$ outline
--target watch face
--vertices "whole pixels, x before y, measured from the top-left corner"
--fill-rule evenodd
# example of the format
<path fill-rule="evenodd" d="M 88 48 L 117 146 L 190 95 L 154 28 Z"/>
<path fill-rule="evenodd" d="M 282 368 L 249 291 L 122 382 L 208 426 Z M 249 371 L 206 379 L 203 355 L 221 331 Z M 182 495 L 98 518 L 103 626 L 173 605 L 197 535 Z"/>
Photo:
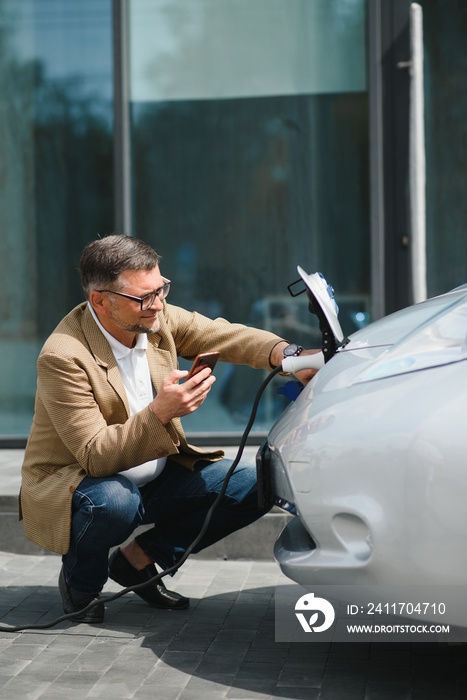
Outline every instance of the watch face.
<path fill-rule="evenodd" d="M 289 357 L 294 356 L 300 352 L 301 348 L 296 344 L 289 344 L 283 351 L 284 358 L 285 357 Z"/>

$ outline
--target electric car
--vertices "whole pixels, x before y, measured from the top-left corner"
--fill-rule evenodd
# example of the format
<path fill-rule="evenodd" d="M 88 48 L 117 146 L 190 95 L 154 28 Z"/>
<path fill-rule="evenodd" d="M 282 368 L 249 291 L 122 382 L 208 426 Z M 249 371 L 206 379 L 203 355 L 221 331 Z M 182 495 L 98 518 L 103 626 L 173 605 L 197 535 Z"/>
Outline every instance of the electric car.
<path fill-rule="evenodd" d="M 331 289 L 319 273 L 310 275 L 298 268 L 323 333 L 324 365 L 274 425 L 257 457 L 260 492 L 293 514 L 275 545 L 274 554 L 284 574 L 301 585 L 418 585 L 467 587 L 467 285 L 403 310 L 375 322 L 344 339 Z M 450 621 L 465 627 L 467 623 L 467 606 Z M 325 350 L 330 337 L 335 346 Z"/>

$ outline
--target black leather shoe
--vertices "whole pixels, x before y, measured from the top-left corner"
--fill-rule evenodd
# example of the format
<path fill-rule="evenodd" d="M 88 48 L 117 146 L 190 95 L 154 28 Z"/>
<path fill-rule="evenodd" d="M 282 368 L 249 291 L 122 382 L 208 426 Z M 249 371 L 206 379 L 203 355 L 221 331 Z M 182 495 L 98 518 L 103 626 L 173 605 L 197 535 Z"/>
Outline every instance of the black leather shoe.
<path fill-rule="evenodd" d="M 63 568 L 62 566 L 59 577 L 59 588 L 62 600 L 63 609 L 65 614 L 78 613 L 69 619 L 73 621 L 85 623 L 101 623 L 104 619 L 105 610 L 104 603 L 99 598 L 99 594 L 88 594 L 80 592 L 68 586 L 65 577 Z M 79 611 L 83 610 L 91 601 L 97 601 L 94 607 L 85 612 L 80 614 Z"/>
<path fill-rule="evenodd" d="M 110 578 L 125 588 L 144 583 L 157 575 L 157 568 L 153 565 L 148 565 L 143 570 L 138 570 L 133 567 L 118 548 L 112 554 L 109 561 L 109 572 Z M 150 605 L 157 608 L 168 609 L 183 609 L 189 606 L 189 599 L 173 591 L 169 591 L 161 580 L 160 580 L 134 592 Z"/>

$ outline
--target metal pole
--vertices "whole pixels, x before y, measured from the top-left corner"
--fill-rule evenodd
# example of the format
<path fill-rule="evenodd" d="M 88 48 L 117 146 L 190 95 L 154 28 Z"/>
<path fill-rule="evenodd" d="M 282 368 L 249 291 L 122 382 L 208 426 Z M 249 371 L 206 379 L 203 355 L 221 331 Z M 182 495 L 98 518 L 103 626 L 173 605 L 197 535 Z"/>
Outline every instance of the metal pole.
<path fill-rule="evenodd" d="M 381 11 L 381 0 L 369 0 L 368 7 L 367 29 L 368 35 L 368 86 L 369 108 L 370 208 L 371 271 L 371 318 L 375 320 L 384 316 L 386 304 L 385 293 L 385 230 L 384 207 L 384 165 L 383 142 L 383 109 L 382 46 L 381 28 L 382 24 Z"/>
<path fill-rule="evenodd" d="M 131 184 L 131 152 L 129 106 L 129 53 L 128 30 L 128 5 L 127 0 L 113 0 L 113 53 L 114 75 L 114 190 L 115 204 L 114 208 L 115 224 L 115 232 L 121 234 L 132 235 L 132 207 Z"/>
<path fill-rule="evenodd" d="M 423 18 L 422 9 L 419 4 L 413 3 L 410 8 L 411 61 L 410 72 L 411 81 L 410 96 L 409 176 L 411 237 L 412 289 L 414 304 L 427 299 L 426 250 L 426 194 L 425 190 L 426 176 L 425 148 L 424 110 L 423 32 Z"/>

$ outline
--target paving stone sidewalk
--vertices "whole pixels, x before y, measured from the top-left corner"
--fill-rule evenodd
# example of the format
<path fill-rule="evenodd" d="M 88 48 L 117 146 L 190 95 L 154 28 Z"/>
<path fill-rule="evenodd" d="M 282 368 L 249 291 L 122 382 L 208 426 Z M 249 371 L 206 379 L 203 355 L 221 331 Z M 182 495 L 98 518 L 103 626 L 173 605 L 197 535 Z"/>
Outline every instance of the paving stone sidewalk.
<path fill-rule="evenodd" d="M 273 698 L 297 700 L 464 700 L 467 696 L 467 647 L 436 644 L 332 644 L 278 643 L 274 641 L 274 592 L 277 585 L 291 585 L 274 562 L 216 561 L 190 558 L 170 582 L 171 587 L 191 597 L 193 605 L 186 611 L 161 611 L 152 609 L 132 593 L 108 603 L 105 622 L 94 626 L 64 622 L 51 629 L 18 633 L 0 632 L 0 698 L 4 700 L 41 698 L 67 700 L 90 698 L 178 700 L 269 700 Z M 60 561 L 58 556 L 25 555 L 0 552 L 0 623 L 4 625 L 41 624 L 62 615 L 57 583 Z M 106 597 L 121 589 L 110 581 L 105 590 Z"/>
<path fill-rule="evenodd" d="M 178 700 L 271 700 L 275 698 L 294 700 L 467 700 L 467 647 L 438 644 L 294 643 L 275 642 L 274 594 L 277 586 L 292 585 L 273 560 L 255 560 L 255 546 L 271 551 L 274 532 L 246 530 L 245 539 L 219 557 L 215 551 L 208 560 L 192 556 L 168 585 L 191 598 L 192 604 L 186 611 L 161 611 L 150 608 L 133 593 L 108 603 L 105 622 L 94 626 L 64 622 L 48 630 L 13 633 L 0 630 L 0 700 L 52 699 L 81 700 L 88 698 Z M 1 450 L 0 455 L 0 528 L 7 551 L 0 546 L 0 625 L 43 624 L 63 614 L 57 586 L 60 558 L 27 548 L 15 513 L 22 450 Z M 106 598 L 122 589 L 110 581 L 103 592 Z"/>

